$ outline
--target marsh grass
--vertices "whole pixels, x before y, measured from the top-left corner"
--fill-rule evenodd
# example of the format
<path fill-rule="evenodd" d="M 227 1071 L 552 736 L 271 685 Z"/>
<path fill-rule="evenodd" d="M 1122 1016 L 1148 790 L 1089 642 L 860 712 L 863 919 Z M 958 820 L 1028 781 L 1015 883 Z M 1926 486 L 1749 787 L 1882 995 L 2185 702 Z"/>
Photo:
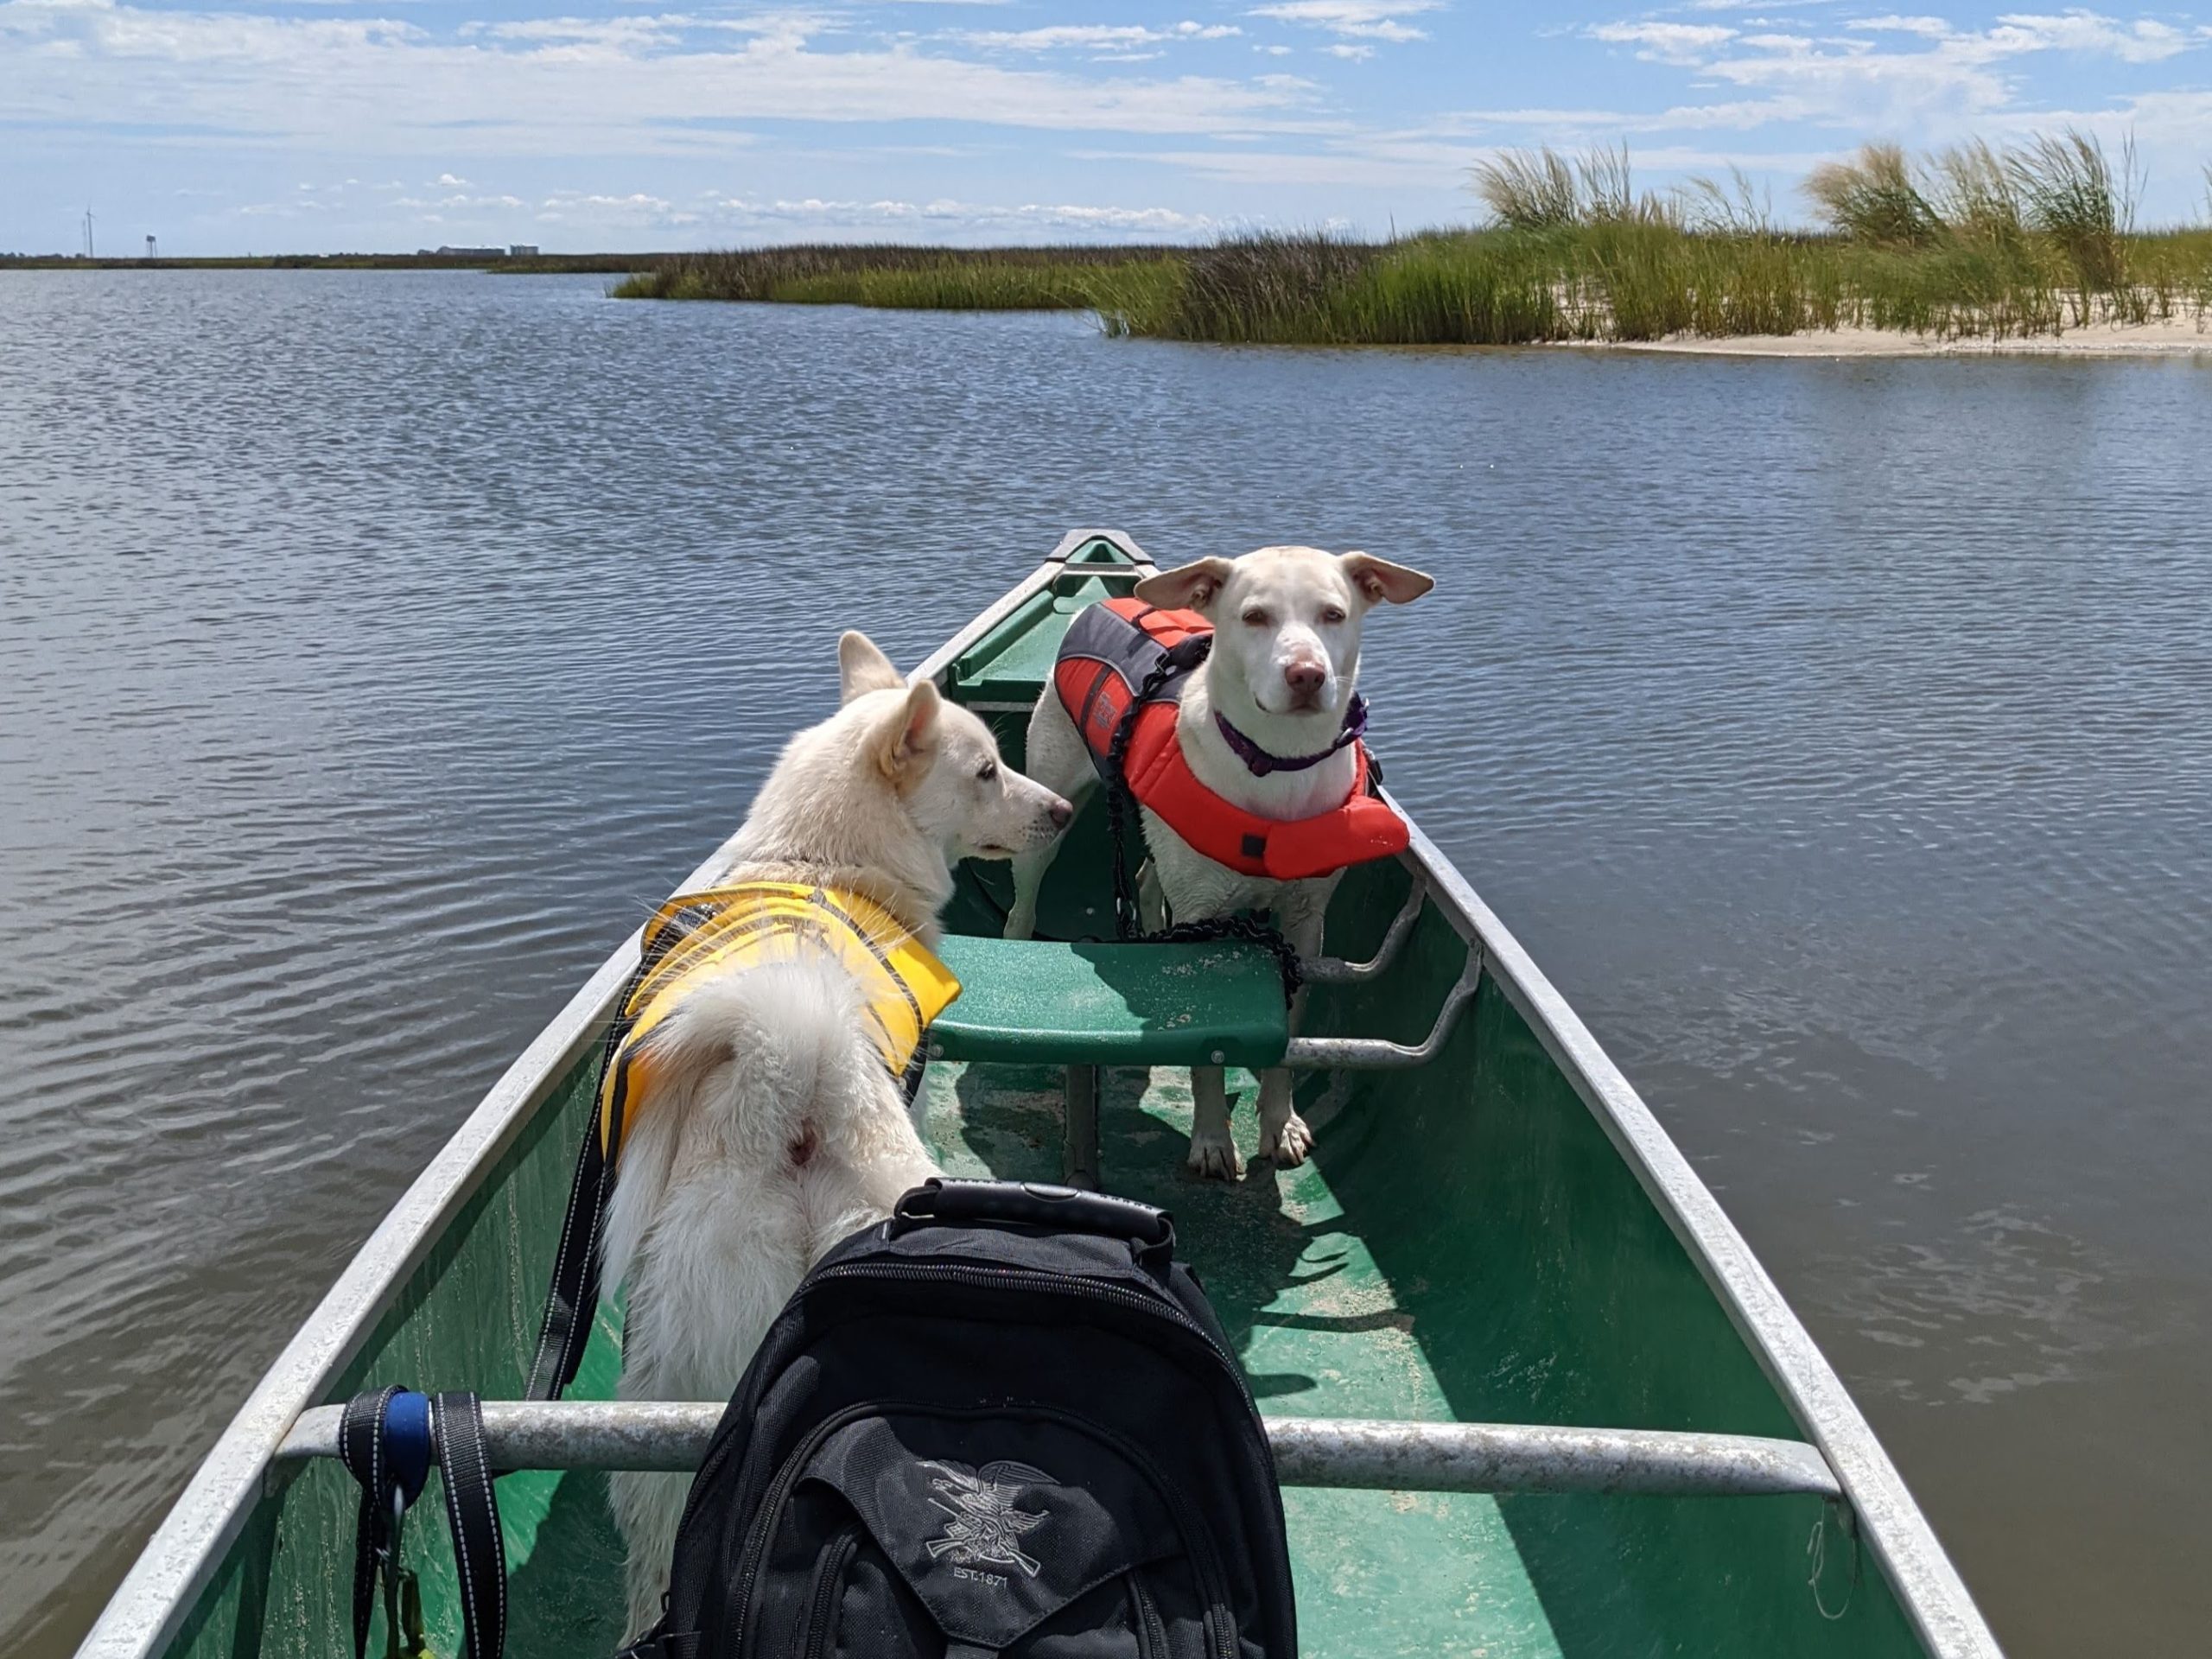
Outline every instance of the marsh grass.
<path fill-rule="evenodd" d="M 2091 322 L 2202 318 L 2212 309 L 2212 231 L 2133 237 L 2123 243 L 2121 278 L 2107 292 L 2083 296 L 2070 257 L 2032 232 L 2015 241 L 1949 239 L 1920 250 L 1771 232 L 1721 234 L 1635 221 L 1535 231 L 1494 230 L 1415 237 L 1376 247 L 1319 237 L 1252 238 L 1192 251 L 1179 280 L 1156 283 L 1135 302 L 1108 293 L 1100 306 L 1109 332 L 1177 339 L 1274 344 L 1502 344 L 1768 334 L 1864 326 L 1948 339 L 2053 334 Z"/>
<path fill-rule="evenodd" d="M 1916 169 L 1899 145 L 1869 143 L 1851 161 L 1820 164 L 1808 175 L 1802 190 L 1834 232 L 1862 244 L 1906 248 L 1924 247 L 1935 242 L 1945 230 L 1942 220 L 1921 188 Z"/>
<path fill-rule="evenodd" d="M 1580 207 L 1575 174 L 1569 160 L 1548 147 L 1535 151 L 1508 150 L 1473 168 L 1470 185 L 1501 227 L 1520 232 L 1542 232 L 1564 228 L 1578 222 Z"/>
<path fill-rule="evenodd" d="M 2116 168 L 2094 137 L 2069 129 L 2063 135 L 2037 137 L 2007 159 L 2026 223 L 2050 238 L 2073 267 L 2078 291 L 2084 296 L 2117 291 L 2126 276 L 2125 238 L 2133 229 L 2135 201 L 2139 191 L 2132 139 L 2124 146 L 2120 165 Z"/>
<path fill-rule="evenodd" d="M 609 292 L 619 298 L 709 299 L 941 309 L 1096 309 L 1108 275 L 1130 268 L 1160 265 L 1182 251 L 1157 247 L 1055 247 L 963 250 L 881 245 L 806 245 L 756 250 L 677 255 L 613 286 Z"/>
<path fill-rule="evenodd" d="M 1547 150 L 1502 154 L 1475 170 L 1470 181 L 1495 222 L 1478 231 L 1423 233 L 1376 245 L 1323 234 L 1243 236 L 1201 247 L 949 250 L 883 245 L 810 246 L 671 257 L 611 290 L 622 296 L 757 300 L 928 308 L 1091 310 L 1109 334 L 1243 344 L 1500 344 L 1773 334 L 1860 326 L 1947 339 L 2052 334 L 2090 324 L 2196 319 L 2212 315 L 2212 229 L 2143 234 L 2132 226 L 2139 181 L 2131 149 L 2113 162 L 2092 138 L 2072 131 L 2004 151 L 1972 143 L 1916 162 L 1895 146 L 1872 146 L 1812 175 L 1805 188 L 1828 228 L 1817 235 L 1783 231 L 1746 177 L 1697 181 L 1664 198 L 1635 189 L 1626 150 L 1597 150 L 1576 162 Z"/>

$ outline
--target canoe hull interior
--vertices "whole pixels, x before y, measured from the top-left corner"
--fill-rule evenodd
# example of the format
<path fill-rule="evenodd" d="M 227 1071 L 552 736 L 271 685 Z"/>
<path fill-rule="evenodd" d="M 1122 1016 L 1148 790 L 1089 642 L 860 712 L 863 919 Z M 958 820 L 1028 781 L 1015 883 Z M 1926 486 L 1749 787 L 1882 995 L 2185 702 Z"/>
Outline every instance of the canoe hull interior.
<path fill-rule="evenodd" d="M 1306 1075 L 1299 1095 L 1318 1142 L 1306 1168 L 1201 1185 L 1180 1169 L 1190 1114 L 1186 1073 L 1108 1072 L 1101 1102 L 1104 1185 L 1173 1210 L 1185 1255 L 1200 1269 L 1268 1414 L 1551 1423 L 1804 1437 L 1787 1404 L 1695 1262 L 1520 1007 L 1489 978 L 1437 1058 L 1418 1071 Z M 1840 1510 L 1814 1497 L 1504 1497 L 1301 1491 L 1287 1494 L 1304 1652 L 1322 1655 L 1885 1656 L 1927 1652 L 1872 1551 L 1862 1555 Z M 578 1141 L 588 1121 L 594 1055 L 558 1079 L 523 1133 L 500 1154 L 326 1398 L 388 1382 L 519 1397 Z M 246 1523 L 165 1650 L 195 1659 L 323 1659 L 348 1650 L 355 1488 L 333 1463 L 274 1468 Z M 509 1651 L 519 1659 L 611 1653 L 620 1640 L 620 1555 L 601 1474 L 519 1471 L 500 1480 L 511 1574 Z M 926 1133 L 952 1173 L 1057 1179 L 1060 1169 L 1060 1081 L 1047 1067 L 932 1066 Z M 1454 918 L 1433 899 L 1395 965 L 1368 984 L 1315 988 L 1306 1031 L 1418 1041 L 1467 957 Z M 983 708 L 1019 754 L 1019 685 L 1050 657 L 1039 642 L 1091 594 L 1066 582 L 971 673 L 957 659 L 948 685 Z M 1094 804 L 1056 868 L 1044 916 L 1048 931 L 1105 932 L 1103 814 Z M 1363 866 L 1343 883 L 1331 921 L 1331 953 L 1364 957 L 1401 906 L 1414 864 Z M 406 1534 L 435 1651 L 457 1651 L 460 1618 L 442 1514 L 427 1500 Z M 962 931 L 993 931 L 1005 897 L 1001 872 L 968 872 L 952 918 Z M 605 1308 L 571 1398 L 612 1395 L 620 1339 Z M 1252 1154 L 1252 1077 L 1234 1071 L 1240 1144 Z M 1816 1535 L 1825 1573 L 1809 1585 Z"/>

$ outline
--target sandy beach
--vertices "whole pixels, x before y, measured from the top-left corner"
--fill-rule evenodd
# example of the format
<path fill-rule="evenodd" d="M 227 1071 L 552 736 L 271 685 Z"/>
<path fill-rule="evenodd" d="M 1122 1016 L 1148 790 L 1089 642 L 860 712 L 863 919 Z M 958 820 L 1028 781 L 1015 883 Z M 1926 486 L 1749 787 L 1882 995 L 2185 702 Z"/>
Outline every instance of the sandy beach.
<path fill-rule="evenodd" d="M 1575 342 L 1594 349 L 1755 357 L 1850 358 L 2020 355 L 2109 356 L 2212 354 L 2212 333 L 2202 318 L 2189 316 L 2139 325 L 2097 322 L 2069 329 L 2060 334 L 1993 339 L 1986 336 L 1943 338 L 1867 327 L 1776 334 L 1713 337 L 1676 335 L 1656 340 Z"/>

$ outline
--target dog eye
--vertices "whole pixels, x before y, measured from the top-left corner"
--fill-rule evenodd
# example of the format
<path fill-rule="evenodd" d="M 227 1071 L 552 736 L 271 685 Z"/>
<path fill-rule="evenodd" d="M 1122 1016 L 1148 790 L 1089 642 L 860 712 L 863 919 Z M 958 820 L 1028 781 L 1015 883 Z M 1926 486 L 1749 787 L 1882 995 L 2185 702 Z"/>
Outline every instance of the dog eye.
<path fill-rule="evenodd" d="M 1270 626 L 1271 620 L 1268 613 L 1263 610 L 1252 609 L 1243 613 L 1241 620 L 1246 626 L 1255 627 L 1265 627 Z"/>
<path fill-rule="evenodd" d="M 995 760 L 985 761 L 976 775 L 979 780 L 986 782 L 993 781 L 997 778 L 999 772 L 998 763 Z"/>
<path fill-rule="evenodd" d="M 1324 625 L 1332 625 L 1340 623 L 1346 620 L 1346 612 L 1340 607 L 1332 605 L 1323 607 L 1319 619 Z"/>

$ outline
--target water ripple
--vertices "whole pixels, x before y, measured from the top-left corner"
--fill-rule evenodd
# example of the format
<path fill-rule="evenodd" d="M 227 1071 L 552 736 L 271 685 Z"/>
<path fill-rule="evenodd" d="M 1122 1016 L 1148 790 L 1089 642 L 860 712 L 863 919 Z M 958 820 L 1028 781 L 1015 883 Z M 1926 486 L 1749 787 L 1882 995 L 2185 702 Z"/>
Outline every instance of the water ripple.
<path fill-rule="evenodd" d="M 2161 1472 L 2193 1433 L 2212 1336 L 2169 1311 L 2208 1295 L 2212 897 L 2212 565 L 2202 535 L 2206 372 L 2171 363 L 1724 363 L 1545 353 L 1291 353 L 1104 341 L 1072 320 L 608 304 L 594 281 L 370 273 L 0 274 L 0 1618 L 7 1652 L 64 1654 L 200 1451 L 362 1236 L 509 1058 L 676 877 L 733 824 L 785 734 L 830 702 L 836 630 L 863 626 L 904 662 L 930 649 L 1075 523 L 1123 523 L 1169 562 L 1287 538 L 1369 547 L 1440 575 L 1434 597 L 1373 623 L 1367 680 L 1395 786 L 1550 969 L 1640 1084 L 1855 1382 L 2017 1652 L 2052 1651 L 2075 1606 L 2125 1610 L 2131 1651 L 2188 1647 L 2212 1610 L 2162 1542 L 2195 1525 L 2194 1494 Z M 2054 1503 L 2034 1477 L 2088 1425 L 2100 1436 Z M 2053 1569 L 2008 1571 L 2023 1532 Z"/>

